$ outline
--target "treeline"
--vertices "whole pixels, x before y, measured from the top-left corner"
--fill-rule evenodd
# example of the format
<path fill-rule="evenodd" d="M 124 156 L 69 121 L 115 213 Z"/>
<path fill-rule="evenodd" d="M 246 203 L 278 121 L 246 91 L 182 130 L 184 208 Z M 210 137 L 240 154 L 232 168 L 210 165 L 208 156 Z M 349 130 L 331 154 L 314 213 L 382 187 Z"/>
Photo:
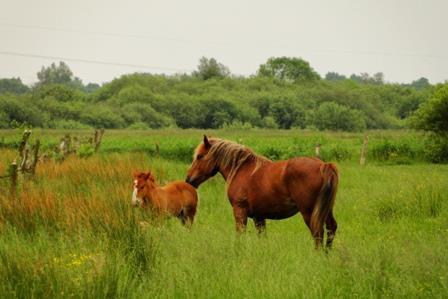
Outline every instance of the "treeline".
<path fill-rule="evenodd" d="M 306 128 L 324 130 L 362 131 L 366 129 L 385 129 L 407 127 L 407 119 L 429 96 L 434 88 L 424 77 L 408 85 L 385 83 L 382 73 L 353 75 L 348 77 L 332 72 L 321 78 L 306 61 L 299 58 L 280 57 L 270 59 L 260 67 L 255 75 L 248 77 L 232 76 L 228 68 L 213 59 L 201 58 L 197 71 L 191 74 L 171 75 L 158 75 L 138 73 L 123 76 L 101 86 L 92 83 L 84 85 L 82 81 L 74 75 L 65 63 L 42 68 L 38 75 L 39 82 L 29 88 L 18 79 L 0 79 L 0 128 L 11 128 L 19 126 L 71 129 L 96 127 L 111 128 L 133 128 L 137 129 L 173 127 L 186 128 L 258 127 L 263 128 Z"/>

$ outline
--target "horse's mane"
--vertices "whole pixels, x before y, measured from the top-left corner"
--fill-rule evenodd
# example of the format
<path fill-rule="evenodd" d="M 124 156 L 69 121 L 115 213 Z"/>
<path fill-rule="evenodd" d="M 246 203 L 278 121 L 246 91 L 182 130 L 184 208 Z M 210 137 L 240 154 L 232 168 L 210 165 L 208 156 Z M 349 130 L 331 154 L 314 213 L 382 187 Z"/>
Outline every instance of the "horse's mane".
<path fill-rule="evenodd" d="M 230 141 L 222 139 L 215 138 L 211 138 L 210 141 L 211 146 L 207 155 L 208 155 L 218 164 L 225 168 L 230 169 L 230 171 L 227 180 L 227 185 L 231 185 L 230 184 L 232 180 L 239 169 L 245 162 L 250 161 L 255 161 L 255 167 L 251 174 L 256 172 L 262 164 L 271 161 L 263 156 L 255 154 L 251 149 L 246 147 L 243 145 Z"/>

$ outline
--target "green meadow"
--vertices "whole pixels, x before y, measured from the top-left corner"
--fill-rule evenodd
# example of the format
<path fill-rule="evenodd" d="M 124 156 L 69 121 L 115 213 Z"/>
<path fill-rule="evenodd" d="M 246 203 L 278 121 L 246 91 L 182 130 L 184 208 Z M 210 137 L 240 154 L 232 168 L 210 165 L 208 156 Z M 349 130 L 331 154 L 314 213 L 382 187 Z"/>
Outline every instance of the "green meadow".
<path fill-rule="evenodd" d="M 370 131 L 366 166 L 360 167 L 359 160 L 364 133 L 319 133 L 301 130 L 165 130 L 123 131 L 106 131 L 99 152 L 74 155 L 63 161 L 54 156 L 38 165 L 35 177 L 21 175 L 17 198 L 10 197 L 8 179 L 0 179 L 0 297 L 5 298 L 328 298 L 445 298 L 448 293 L 448 165 L 427 163 L 422 134 L 404 131 Z M 259 236 L 250 220 L 246 234 L 236 234 L 231 207 L 226 196 L 224 180 L 218 175 L 199 187 L 200 204 L 192 230 L 185 229 L 177 219 L 155 219 L 146 211 L 131 207 L 132 171 L 151 169 L 161 185 L 172 180 L 184 179 L 195 147 L 205 134 L 237 141 L 274 160 L 315 155 L 315 144 L 321 144 L 321 157 L 327 161 L 335 161 L 340 171 L 340 182 L 334 213 L 339 225 L 332 252 L 315 251 L 311 236 L 300 215 L 282 221 L 267 221 L 267 234 Z M 16 156 L 21 130 L 2 130 L 0 134 L 0 176 L 6 173 L 8 166 Z M 91 131 L 34 130 L 31 139 L 40 138 L 43 151 L 50 151 L 64 134 L 86 138 Z"/>

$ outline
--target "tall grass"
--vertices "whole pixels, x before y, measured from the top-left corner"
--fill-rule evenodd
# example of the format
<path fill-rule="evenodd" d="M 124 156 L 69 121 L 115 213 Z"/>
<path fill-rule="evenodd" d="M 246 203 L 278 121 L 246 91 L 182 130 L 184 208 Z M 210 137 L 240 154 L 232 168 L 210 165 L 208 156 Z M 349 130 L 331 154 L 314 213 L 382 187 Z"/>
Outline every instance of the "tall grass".
<path fill-rule="evenodd" d="M 363 169 L 349 159 L 339 164 L 341 181 L 334 212 L 339 225 L 333 251 L 328 254 L 314 250 L 311 236 L 299 215 L 283 221 L 268 221 L 266 236 L 258 236 L 251 222 L 245 235 L 236 235 L 231 208 L 225 193 L 224 182 L 218 175 L 199 187 L 200 202 L 197 217 L 191 230 L 184 228 L 177 219 L 155 220 L 146 211 L 130 208 L 132 170 L 151 168 L 161 183 L 184 178 L 188 164 L 181 160 L 156 157 L 150 153 L 132 151 L 123 153 L 103 153 L 84 159 L 74 156 L 63 162 L 51 161 L 40 164 L 35 178 L 21 177 L 18 197 L 13 201 L 5 191 L 8 185 L 0 182 L 0 298 L 221 298 L 225 297 L 240 298 L 254 297 L 269 298 L 345 298 L 349 297 L 376 298 L 388 297 L 443 298 L 448 292 L 448 257 L 445 253 L 448 234 L 448 167 L 444 165 L 416 164 L 412 165 L 393 165 L 369 164 Z M 273 146 L 255 133 L 244 138 L 242 142 L 261 148 Z M 0 150 L 0 170 L 15 155 L 12 150 Z M 159 138 L 161 144 L 177 143 L 161 132 Z M 275 139 L 282 145 L 287 136 L 280 132 Z M 193 145 L 197 135 L 187 135 Z M 300 142 L 290 141 L 290 145 L 299 146 Z"/>

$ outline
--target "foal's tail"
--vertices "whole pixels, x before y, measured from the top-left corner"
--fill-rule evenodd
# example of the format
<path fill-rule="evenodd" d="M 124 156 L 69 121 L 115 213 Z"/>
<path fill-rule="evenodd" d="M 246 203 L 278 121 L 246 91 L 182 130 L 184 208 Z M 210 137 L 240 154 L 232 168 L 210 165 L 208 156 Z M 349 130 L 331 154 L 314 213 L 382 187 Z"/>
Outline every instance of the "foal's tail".
<path fill-rule="evenodd" d="M 338 186 L 339 177 L 338 175 L 338 171 L 335 165 L 331 163 L 326 163 L 321 166 L 320 170 L 323 180 L 322 186 L 317 198 L 311 218 L 311 229 L 314 236 L 317 237 L 320 231 L 322 231 L 325 222 L 329 214 L 333 207 Z"/>

